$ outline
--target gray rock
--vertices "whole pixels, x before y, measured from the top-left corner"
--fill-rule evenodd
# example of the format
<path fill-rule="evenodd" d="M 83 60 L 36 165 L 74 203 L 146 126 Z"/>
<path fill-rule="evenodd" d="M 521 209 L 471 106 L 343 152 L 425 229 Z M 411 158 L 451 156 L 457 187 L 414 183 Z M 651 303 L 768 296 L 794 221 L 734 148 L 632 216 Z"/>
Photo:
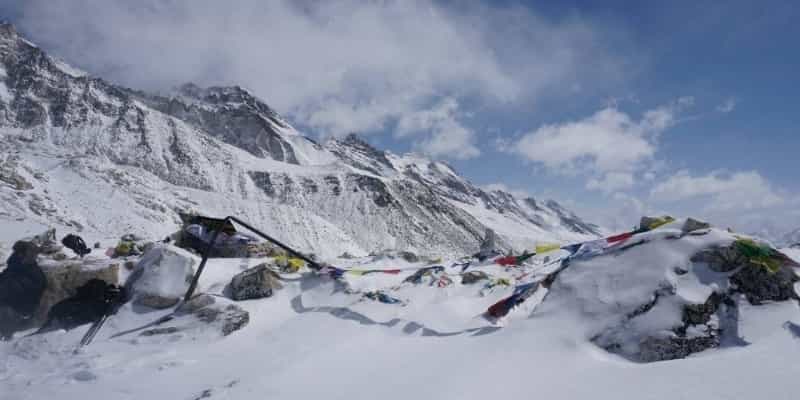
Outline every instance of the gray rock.
<path fill-rule="evenodd" d="M 20 191 L 24 191 L 33 189 L 33 185 L 22 175 L 19 172 L 20 166 L 18 157 L 12 156 L 4 160 L 0 159 L 0 183 L 3 183 L 9 186 L 14 190 Z"/>
<path fill-rule="evenodd" d="M 202 322 L 208 324 L 218 326 L 223 336 L 226 336 L 236 331 L 241 329 L 249 323 L 249 313 L 237 305 L 226 299 L 204 294 L 195 297 L 188 302 L 181 306 L 180 311 L 192 315 Z"/>
<path fill-rule="evenodd" d="M 709 223 L 693 219 L 694 218 L 688 218 L 682 227 L 682 232 L 686 233 L 702 229 L 707 229 L 711 226 Z"/>
<path fill-rule="evenodd" d="M 401 251 L 399 254 L 400 257 L 406 261 L 410 263 L 414 263 L 419 262 L 419 258 L 415 253 L 408 251 Z"/>
<path fill-rule="evenodd" d="M 263 298 L 272 296 L 275 291 L 282 288 L 279 275 L 273 271 L 265 264 L 261 264 L 242 272 L 233 277 L 227 288 L 232 299 L 239 301 L 243 300 Z"/>
<path fill-rule="evenodd" d="M 487 227 L 484 238 L 480 246 L 480 250 L 479 250 L 481 254 L 487 254 L 496 250 L 497 250 L 496 244 L 495 233 L 492 229 L 488 228 Z"/>
<path fill-rule="evenodd" d="M 124 235 L 120 238 L 121 241 L 128 242 L 138 242 L 144 240 L 142 237 L 136 234 L 133 233 L 129 233 Z"/>
<path fill-rule="evenodd" d="M 694 353 L 700 352 L 712 348 L 719 347 L 719 336 L 702 336 L 693 338 L 679 337 L 656 338 L 650 337 L 643 341 L 640 345 L 640 352 L 638 356 L 638 361 L 645 362 L 651 362 L 671 360 L 684 358 Z"/>
<path fill-rule="evenodd" d="M 49 309 L 55 304 L 76 294 L 77 289 L 92 279 L 98 279 L 111 284 L 117 284 L 119 280 L 119 264 L 106 259 L 87 258 L 80 259 L 55 260 L 51 258 L 40 260 L 39 264 L 47 280 L 46 287 L 34 317 L 34 322 L 37 326 L 45 322 Z"/>
<path fill-rule="evenodd" d="M 729 272 L 749 264 L 747 257 L 742 254 L 735 246 L 720 246 L 702 250 L 691 257 L 691 262 L 706 263 L 710 269 L 716 272 Z"/>
<path fill-rule="evenodd" d="M 462 284 L 472 284 L 478 282 L 482 280 L 488 280 L 489 276 L 485 272 L 481 271 L 470 271 L 462 275 Z"/>
<path fill-rule="evenodd" d="M 720 346 L 722 332 L 717 319 L 712 319 L 713 315 L 720 313 L 720 305 L 724 302 L 736 308 L 736 303 L 726 295 L 722 294 L 712 293 L 704 303 L 698 304 L 688 304 L 683 307 L 682 324 L 670 330 L 642 331 L 631 337 L 630 327 L 635 325 L 635 319 L 645 315 L 653 309 L 659 301 L 670 301 L 669 297 L 675 295 L 675 291 L 667 287 L 663 287 L 656 291 L 652 299 L 627 315 L 625 319 L 615 326 L 611 327 L 592 338 L 593 342 L 611 352 L 619 354 L 634 361 L 645 362 L 653 362 L 684 358 L 691 354 Z M 635 338 L 639 343 L 630 344 L 631 338 Z M 619 343 L 629 343 L 624 346 Z"/>
<path fill-rule="evenodd" d="M 180 312 L 189 314 L 194 313 L 203 308 L 210 306 L 216 302 L 215 297 L 207 294 L 200 294 L 192 298 L 187 302 L 183 303 L 179 309 Z"/>
<path fill-rule="evenodd" d="M 151 294 L 139 294 L 136 298 L 134 302 L 136 304 L 156 309 L 162 309 L 169 308 L 174 306 L 178 303 L 180 299 L 179 297 L 167 296 Z"/>
<path fill-rule="evenodd" d="M 777 272 L 771 273 L 767 269 L 757 265 L 749 264 L 731 276 L 730 281 L 736 286 L 736 290 L 744 294 L 751 304 L 760 304 L 766 301 L 783 301 L 791 299 L 797 299 L 798 295 L 794 290 L 794 285 L 800 278 L 796 275 L 791 267 L 787 265 L 783 265 Z"/>

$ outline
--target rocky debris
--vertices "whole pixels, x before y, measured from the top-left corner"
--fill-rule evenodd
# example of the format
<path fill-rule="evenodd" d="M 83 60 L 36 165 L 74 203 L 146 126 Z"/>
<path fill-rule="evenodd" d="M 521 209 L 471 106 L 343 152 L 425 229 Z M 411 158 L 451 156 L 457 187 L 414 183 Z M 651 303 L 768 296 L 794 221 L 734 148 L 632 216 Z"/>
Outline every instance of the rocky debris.
<path fill-rule="evenodd" d="M 419 262 L 419 258 L 415 253 L 408 251 L 402 251 L 397 255 L 400 255 L 398 256 L 407 262 L 412 263 L 414 263 Z"/>
<path fill-rule="evenodd" d="M 193 266 L 195 261 L 188 252 L 171 245 L 158 244 L 153 246 L 140 260 L 125 285 L 135 304 L 156 308 L 167 308 L 175 305 L 186 292 L 194 274 Z"/>
<path fill-rule="evenodd" d="M 47 279 L 47 284 L 38 308 L 34 316 L 34 321 L 37 326 L 45 322 L 48 312 L 52 306 L 65 299 L 72 297 L 77 293 L 77 289 L 93 279 L 98 279 L 110 284 L 117 284 L 119 280 L 119 264 L 108 260 L 87 257 L 83 259 L 67 260 L 41 259 L 39 264 Z"/>
<path fill-rule="evenodd" d="M 719 346 L 719 337 L 714 335 L 706 337 L 689 338 L 673 336 L 660 338 L 654 337 L 647 337 L 640 345 L 640 351 L 638 355 L 638 361 L 645 362 L 653 362 L 671 360 L 684 358 L 692 354 L 706 350 L 710 348 L 714 348 Z"/>
<path fill-rule="evenodd" d="M 478 282 L 482 280 L 489 280 L 489 275 L 482 271 L 470 271 L 463 274 L 462 277 L 462 284 L 472 284 Z"/>
<path fill-rule="evenodd" d="M 224 337 L 236 331 L 241 329 L 249 323 L 249 313 L 234 303 L 227 299 L 206 294 L 202 294 L 193 298 L 181 306 L 179 312 L 193 315 L 202 322 L 217 326 Z"/>
<path fill-rule="evenodd" d="M 395 259 L 400 258 L 410 263 L 416 263 L 420 261 L 420 258 L 414 253 L 410 251 L 383 250 L 379 252 L 372 252 L 369 256 L 375 259 Z"/>
<path fill-rule="evenodd" d="M 681 230 L 685 233 L 691 232 L 703 229 L 707 229 L 712 226 L 707 222 L 696 220 L 690 217 L 691 218 L 687 218 L 682 227 Z"/>
<path fill-rule="evenodd" d="M 719 306 L 723 300 L 735 307 L 735 303 L 726 295 L 712 293 L 704 303 L 696 304 L 686 304 L 682 306 L 682 322 L 669 330 L 652 331 L 642 327 L 648 322 L 641 322 L 653 317 L 648 314 L 657 307 L 680 301 L 676 296 L 675 287 L 668 285 L 660 288 L 655 292 L 650 300 L 629 313 L 619 325 L 610 328 L 592 338 L 593 342 L 611 352 L 619 354 L 634 361 L 643 362 L 653 362 L 684 358 L 691 354 L 719 346 L 722 333 L 719 322 Z"/>
<path fill-rule="evenodd" d="M 130 233 L 122 236 L 114 249 L 112 257 L 116 258 L 134 256 L 140 256 L 149 250 L 154 244 L 154 242 L 149 242 L 140 236 L 132 233 Z"/>
<path fill-rule="evenodd" d="M 135 243 L 131 242 L 124 241 L 120 241 L 114 249 L 112 257 L 116 258 L 141 255 L 141 253 L 136 247 Z"/>
<path fill-rule="evenodd" d="M 101 247 L 101 246 L 100 242 L 96 242 L 93 246 L 94 249 L 100 249 Z"/>
<path fill-rule="evenodd" d="M 497 248 L 496 243 L 496 235 L 493 229 L 487 228 L 483 239 L 481 243 L 479 252 L 482 254 L 486 254 L 494 252 Z"/>
<path fill-rule="evenodd" d="M 266 264 L 261 264 L 244 271 L 234 276 L 228 286 L 227 291 L 232 299 L 237 301 L 269 297 L 273 295 L 274 291 L 281 289 L 280 276 L 269 268 Z"/>
<path fill-rule="evenodd" d="M 703 250 L 695 254 L 691 257 L 691 261 L 697 263 L 706 263 L 712 271 L 719 272 L 729 272 L 748 264 L 748 259 L 739 251 L 733 246 L 718 246 Z"/>
<path fill-rule="evenodd" d="M 782 265 L 778 271 L 773 273 L 759 266 L 749 264 L 732 275 L 730 279 L 731 283 L 735 285 L 736 291 L 744 294 L 750 303 L 756 305 L 761 304 L 767 301 L 783 301 L 791 299 L 797 299 L 798 295 L 794 289 L 795 282 L 800 280 L 792 268 L 786 265 Z"/>
<path fill-rule="evenodd" d="M 732 273 L 730 280 L 736 291 L 745 295 L 751 304 L 760 304 L 766 301 L 782 301 L 798 297 L 794 290 L 794 284 L 800 280 L 786 256 L 775 250 L 769 249 L 766 261 L 761 259 L 754 259 L 746 254 L 749 241 L 740 240 L 728 246 L 717 246 L 698 252 L 690 258 L 692 262 L 706 263 L 712 271 L 719 272 Z M 745 242 L 744 247 L 738 242 Z"/>
<path fill-rule="evenodd" d="M 257 258 L 274 257 L 287 254 L 284 250 L 277 247 L 268 242 L 258 242 L 256 243 L 251 243 L 247 244 L 247 257 L 252 258 Z"/>
<path fill-rule="evenodd" d="M 9 157 L 4 160 L 0 160 L 0 183 L 3 183 L 18 191 L 24 191 L 33 189 L 33 185 L 22 175 L 18 172 L 19 164 L 19 159 L 16 157 Z"/>
<path fill-rule="evenodd" d="M 142 241 L 145 239 L 140 236 L 133 233 L 129 233 L 124 235 L 120 238 L 121 241 L 128 242 L 137 242 Z"/>

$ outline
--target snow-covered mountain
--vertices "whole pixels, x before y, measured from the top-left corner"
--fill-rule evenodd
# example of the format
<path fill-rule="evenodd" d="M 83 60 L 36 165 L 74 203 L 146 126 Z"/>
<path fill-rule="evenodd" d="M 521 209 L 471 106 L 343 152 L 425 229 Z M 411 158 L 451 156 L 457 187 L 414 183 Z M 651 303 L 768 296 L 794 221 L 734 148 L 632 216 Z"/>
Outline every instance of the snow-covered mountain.
<path fill-rule="evenodd" d="M 785 234 L 778 240 L 778 244 L 782 246 L 800 248 L 800 228 L 792 231 Z"/>
<path fill-rule="evenodd" d="M 596 236 L 601 230 L 554 202 L 520 198 L 502 191 L 486 191 L 464 179 L 446 164 L 413 155 L 397 155 L 376 149 L 354 135 L 320 144 L 301 134 L 265 103 L 240 86 L 202 88 L 189 83 L 168 94 L 152 94 L 125 88 L 91 76 L 47 55 L 44 51 L 20 36 L 10 24 L 0 25 L 0 220 L 15 233 L 32 223 L 57 226 L 82 233 L 89 238 L 115 237 L 124 232 L 165 235 L 177 229 L 179 211 L 193 211 L 216 216 L 237 215 L 303 249 L 332 257 L 346 251 L 356 255 L 391 248 L 438 255 L 457 254 L 475 250 L 487 226 L 497 231 L 501 248 L 522 250 L 538 241 L 572 241 Z"/>

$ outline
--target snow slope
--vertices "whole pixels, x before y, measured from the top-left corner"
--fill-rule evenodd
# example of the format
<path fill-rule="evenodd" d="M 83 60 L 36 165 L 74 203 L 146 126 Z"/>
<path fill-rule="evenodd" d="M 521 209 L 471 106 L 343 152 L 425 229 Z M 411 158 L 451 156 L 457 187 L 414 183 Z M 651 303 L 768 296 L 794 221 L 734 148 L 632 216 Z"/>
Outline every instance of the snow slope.
<path fill-rule="evenodd" d="M 251 313 L 251 324 L 223 339 L 201 328 L 164 336 L 108 338 L 111 334 L 157 318 L 164 312 L 138 313 L 127 306 L 111 319 L 92 345 L 73 355 L 72 351 L 84 330 L 57 332 L 0 344 L 0 383 L 6 400 L 52 398 L 65 399 L 207 398 L 232 399 L 273 398 L 289 399 L 416 398 L 456 399 L 515 398 L 573 399 L 578 398 L 718 399 L 743 398 L 795 399 L 799 393 L 800 319 L 797 302 L 790 301 L 754 306 L 739 298 L 738 335 L 746 342 L 705 351 L 682 360 L 637 364 L 607 352 L 589 339 L 650 298 L 651 293 L 666 281 L 677 289 L 674 299 L 664 303 L 645 329 L 673 326 L 675 302 L 700 302 L 725 280 L 689 260 L 692 253 L 708 246 L 726 244 L 735 239 L 730 233 L 714 230 L 707 235 L 669 239 L 680 231 L 667 227 L 636 237 L 649 242 L 620 252 L 575 262 L 561 273 L 543 303 L 539 295 L 517 308 L 497 326 L 478 316 L 488 305 L 510 293 L 512 288 L 499 286 L 481 295 L 482 285 L 460 285 L 457 267 L 445 270 L 456 282 L 443 288 L 435 284 L 440 277 L 427 278 L 420 285 L 400 284 L 416 265 L 389 259 L 340 260 L 339 266 L 405 270 L 400 274 L 345 275 L 346 285 L 310 273 L 284 275 L 284 288 L 271 298 L 238 303 Z M 218 294 L 233 274 L 262 260 L 212 260 L 199 286 L 202 291 Z M 543 274 L 548 268 L 542 255 L 522 267 L 474 266 L 492 275 L 516 281 Z M 387 304 L 363 299 L 360 292 L 381 288 L 407 305 Z M 680 277 L 673 273 L 677 265 L 689 271 Z"/>

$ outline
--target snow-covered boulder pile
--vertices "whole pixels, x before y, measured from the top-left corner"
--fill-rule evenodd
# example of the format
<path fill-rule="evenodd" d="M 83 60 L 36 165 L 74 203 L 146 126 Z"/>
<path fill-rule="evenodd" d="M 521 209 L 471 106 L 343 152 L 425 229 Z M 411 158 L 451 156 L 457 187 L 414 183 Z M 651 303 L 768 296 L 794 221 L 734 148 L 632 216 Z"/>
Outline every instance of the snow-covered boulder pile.
<path fill-rule="evenodd" d="M 795 285 L 798 280 L 796 264 L 783 254 L 767 248 L 764 244 L 720 230 L 702 228 L 689 231 L 685 229 L 687 220 L 678 220 L 653 231 L 637 234 L 604 254 L 590 258 L 574 260 L 557 277 L 539 310 L 544 313 L 552 312 L 572 319 L 588 340 L 609 351 L 636 361 L 647 362 L 681 358 L 700 351 L 721 346 L 743 344 L 744 340 L 738 335 L 738 310 L 743 301 L 756 305 L 771 301 L 784 301 L 798 298 Z"/>
<path fill-rule="evenodd" d="M 185 293 L 194 274 L 193 266 L 195 261 L 191 254 L 184 250 L 170 245 L 159 244 L 153 246 L 148 252 L 144 254 L 126 283 L 126 287 L 131 295 L 133 303 L 153 308 L 167 308 L 175 305 Z"/>

